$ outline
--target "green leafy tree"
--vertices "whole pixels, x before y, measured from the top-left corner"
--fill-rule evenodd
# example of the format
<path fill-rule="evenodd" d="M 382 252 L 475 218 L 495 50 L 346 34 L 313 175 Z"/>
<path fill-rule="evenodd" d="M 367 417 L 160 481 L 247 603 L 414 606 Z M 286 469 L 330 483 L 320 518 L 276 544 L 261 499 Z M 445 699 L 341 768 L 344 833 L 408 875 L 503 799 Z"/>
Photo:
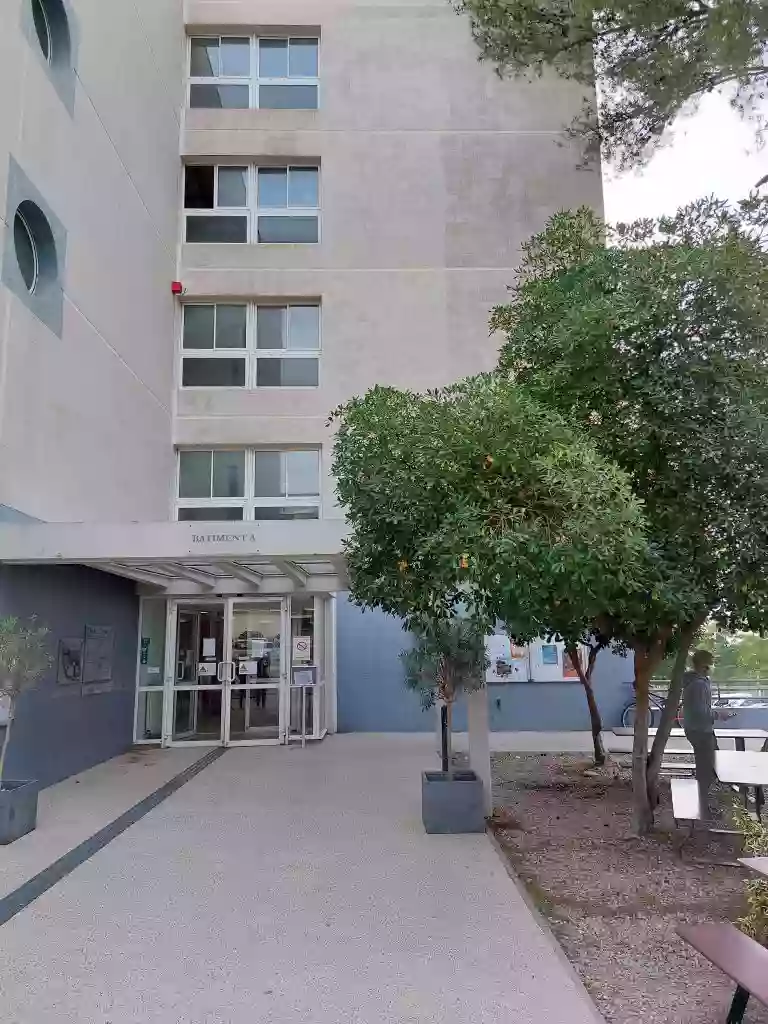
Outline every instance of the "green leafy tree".
<path fill-rule="evenodd" d="M 745 913 L 737 922 L 741 930 L 764 946 L 768 947 L 768 882 L 760 878 L 753 878 L 746 883 L 746 906 Z M 746 808 L 735 802 L 733 806 L 733 816 L 736 827 L 744 838 L 743 853 L 749 857 L 768 857 L 768 826 L 763 822 L 755 820 Z"/>
<path fill-rule="evenodd" d="M 634 654 L 638 709 L 634 745 L 634 778 L 638 829 L 652 827 L 658 769 L 676 710 L 687 653 L 694 636 L 711 614 L 726 628 L 762 628 L 768 620 L 768 599 L 764 569 L 768 554 L 768 261 L 762 247 L 766 204 L 753 199 L 733 208 L 711 199 L 690 205 L 673 217 L 607 228 L 587 209 L 555 215 L 542 233 L 528 242 L 513 302 L 494 311 L 491 326 L 506 333 L 499 369 L 538 402 L 560 413 L 589 436 L 601 453 L 626 473 L 648 523 L 655 578 L 644 600 L 635 603 L 630 594 L 620 616 L 611 611 L 596 618 L 604 634 L 624 642 Z M 668 705 L 649 759 L 647 755 L 648 682 L 668 652 L 677 651 Z"/>
<path fill-rule="evenodd" d="M 51 664 L 52 660 L 45 643 L 48 632 L 46 628 L 37 626 L 34 616 L 26 624 L 15 617 L 0 618 L 0 696 L 6 699 L 8 710 L 8 718 L 0 754 L 0 789 L 2 784 L 6 755 L 14 721 L 17 702 L 22 693 L 36 685 Z"/>
<path fill-rule="evenodd" d="M 453 706 L 458 695 L 482 688 L 487 664 L 483 631 L 469 616 L 458 614 L 452 618 L 424 621 L 414 628 L 414 645 L 400 654 L 407 688 L 419 694 L 424 710 L 432 708 L 438 700 L 445 705 L 447 716 L 447 731 L 444 739 L 443 760 L 448 766 L 448 772 L 452 771 L 451 735 Z"/>
<path fill-rule="evenodd" d="M 735 109 L 753 121 L 759 138 L 767 125 L 759 104 L 764 97 L 768 70 L 765 54 L 768 41 L 768 6 L 761 0 L 454 0 L 454 6 L 470 15 L 473 34 L 483 56 L 494 62 L 501 74 L 540 74 L 547 68 L 586 87 L 589 96 L 596 77 L 600 85 L 598 109 L 588 100 L 582 116 L 570 127 L 572 132 L 583 137 L 593 151 L 602 145 L 605 155 L 620 167 L 636 164 L 655 148 L 665 130 L 680 113 L 692 111 L 702 96 L 726 86 Z"/>
<path fill-rule="evenodd" d="M 632 498 L 624 474 L 597 453 L 579 432 L 502 376 L 487 375 L 468 379 L 443 390 L 420 394 L 379 387 L 339 408 L 333 416 L 338 423 L 333 469 L 352 534 L 345 547 L 353 597 L 358 603 L 403 616 L 408 625 L 449 618 L 466 603 L 478 628 L 488 631 L 500 618 L 520 642 L 556 632 L 572 646 L 589 637 L 599 616 L 609 609 L 618 614 L 628 595 L 647 594 L 651 572 L 639 503 Z"/>

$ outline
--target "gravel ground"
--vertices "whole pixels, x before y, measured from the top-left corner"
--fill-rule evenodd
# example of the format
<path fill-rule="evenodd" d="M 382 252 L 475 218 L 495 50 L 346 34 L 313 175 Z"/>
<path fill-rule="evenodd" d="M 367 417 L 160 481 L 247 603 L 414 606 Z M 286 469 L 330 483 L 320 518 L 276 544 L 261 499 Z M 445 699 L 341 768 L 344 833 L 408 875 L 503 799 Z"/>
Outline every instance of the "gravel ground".
<path fill-rule="evenodd" d="M 678 938 L 674 928 L 681 922 L 735 920 L 742 911 L 745 871 L 729 864 L 739 853 L 734 839 L 701 833 L 685 844 L 682 858 L 678 852 L 682 836 L 672 821 L 668 786 L 663 792 L 658 831 L 651 837 L 639 840 L 631 833 L 631 784 L 628 760 L 618 759 L 605 773 L 585 774 L 590 764 L 577 756 L 495 754 L 494 759 L 496 833 L 504 851 L 562 945 L 609 1024 L 723 1024 L 735 986 Z M 752 1000 L 744 1024 L 768 1024 L 768 1009 Z"/>

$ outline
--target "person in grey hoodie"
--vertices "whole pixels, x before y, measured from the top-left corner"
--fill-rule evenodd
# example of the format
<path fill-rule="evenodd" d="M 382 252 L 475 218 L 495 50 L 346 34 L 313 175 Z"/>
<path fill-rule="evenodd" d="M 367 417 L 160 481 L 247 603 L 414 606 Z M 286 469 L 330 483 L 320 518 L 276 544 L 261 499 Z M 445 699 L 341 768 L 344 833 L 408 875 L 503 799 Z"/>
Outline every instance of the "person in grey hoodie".
<path fill-rule="evenodd" d="M 714 725 L 717 716 L 712 707 L 710 674 L 714 659 L 711 652 L 699 649 L 692 655 L 692 668 L 683 675 L 683 722 L 685 734 L 693 749 L 695 761 L 695 773 L 698 784 L 702 817 L 711 818 L 717 815 L 717 809 L 711 805 L 711 790 L 715 781 L 715 752 L 717 748 Z"/>

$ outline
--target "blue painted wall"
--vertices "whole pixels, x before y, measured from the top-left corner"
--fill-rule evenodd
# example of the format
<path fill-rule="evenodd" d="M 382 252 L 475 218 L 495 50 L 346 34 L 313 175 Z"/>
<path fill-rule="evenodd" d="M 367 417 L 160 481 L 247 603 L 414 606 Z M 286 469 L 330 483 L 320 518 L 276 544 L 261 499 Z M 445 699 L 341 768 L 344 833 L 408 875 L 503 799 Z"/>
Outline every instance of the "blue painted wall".
<path fill-rule="evenodd" d="M 399 620 L 377 611 L 363 612 L 340 595 L 338 603 L 337 654 L 338 724 L 339 731 L 422 731 L 434 728 L 434 713 L 422 711 L 418 697 L 405 689 L 399 653 L 411 643 Z M 565 731 L 589 729 L 589 717 L 583 687 L 577 683 L 517 683 L 488 687 L 491 728 L 500 731 Z M 621 712 L 631 697 L 632 665 L 625 659 L 603 651 L 595 667 L 594 686 L 605 728 L 620 725 Z M 454 727 L 460 731 L 466 728 L 465 712 L 460 702 L 456 709 Z"/>
<path fill-rule="evenodd" d="M 83 636 L 86 625 L 112 627 L 114 631 L 113 679 L 107 692 L 84 693 L 79 685 L 57 685 L 55 664 L 40 685 L 20 698 L 9 747 L 6 775 L 7 779 L 35 779 L 45 786 L 126 751 L 132 743 L 138 614 L 138 602 L 132 582 L 93 570 L 74 566 L 4 566 L 0 566 L 0 615 L 15 615 L 24 619 L 35 613 L 41 625 L 50 628 L 50 648 L 55 663 L 59 638 Z"/>

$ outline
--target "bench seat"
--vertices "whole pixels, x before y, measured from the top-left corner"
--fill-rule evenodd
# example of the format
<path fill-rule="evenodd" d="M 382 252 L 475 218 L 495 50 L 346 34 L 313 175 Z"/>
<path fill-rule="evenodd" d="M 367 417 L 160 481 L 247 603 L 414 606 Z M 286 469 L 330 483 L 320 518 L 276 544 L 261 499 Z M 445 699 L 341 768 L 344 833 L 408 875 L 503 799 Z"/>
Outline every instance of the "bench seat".
<path fill-rule="evenodd" d="M 731 924 L 724 922 L 693 925 L 680 925 L 677 930 L 679 935 L 696 950 L 735 982 L 737 987 L 726 1024 L 741 1024 L 750 996 L 768 1006 L 768 950 Z"/>

